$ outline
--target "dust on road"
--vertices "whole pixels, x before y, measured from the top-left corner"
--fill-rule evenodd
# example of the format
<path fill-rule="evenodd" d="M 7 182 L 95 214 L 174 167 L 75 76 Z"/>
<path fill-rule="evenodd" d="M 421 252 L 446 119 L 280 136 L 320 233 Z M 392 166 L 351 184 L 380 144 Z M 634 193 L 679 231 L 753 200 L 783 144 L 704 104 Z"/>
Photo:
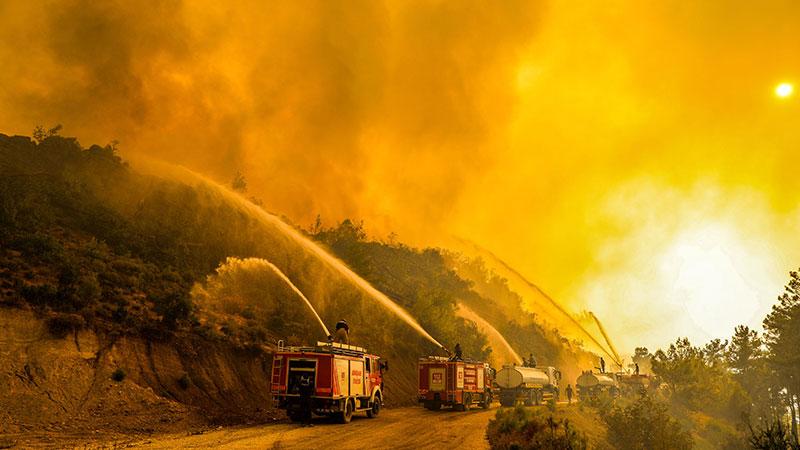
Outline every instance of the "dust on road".
<path fill-rule="evenodd" d="M 421 408 L 408 407 L 382 410 L 379 417 L 372 419 L 356 415 L 350 424 L 341 425 L 322 418 L 315 419 L 315 426 L 306 428 L 295 424 L 284 424 L 239 428 L 229 428 L 193 436 L 179 435 L 160 436 L 141 443 L 141 448 L 210 448 L 243 449 L 247 448 L 300 449 L 329 448 L 333 446 L 339 449 L 390 448 L 402 449 L 433 448 L 488 449 L 485 433 L 488 422 L 495 414 L 496 409 L 475 409 L 465 412 L 457 412 L 446 410 L 435 412 Z"/>

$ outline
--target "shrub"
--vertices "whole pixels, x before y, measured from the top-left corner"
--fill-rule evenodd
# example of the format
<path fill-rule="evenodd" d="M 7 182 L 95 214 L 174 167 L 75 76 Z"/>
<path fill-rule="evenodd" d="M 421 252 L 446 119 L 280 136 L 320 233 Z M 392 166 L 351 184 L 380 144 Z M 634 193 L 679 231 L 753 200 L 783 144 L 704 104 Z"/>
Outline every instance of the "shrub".
<path fill-rule="evenodd" d="M 548 401 L 546 405 L 549 411 L 554 412 L 556 411 L 556 401 L 555 397 L 551 397 Z"/>
<path fill-rule="evenodd" d="M 23 298 L 33 305 L 42 306 L 56 303 L 58 296 L 58 291 L 57 287 L 51 284 L 44 284 L 40 285 L 28 285 L 22 286 L 20 292 Z"/>
<path fill-rule="evenodd" d="M 775 449 L 783 449 L 800 450 L 800 445 L 797 444 L 789 430 L 778 420 L 773 422 L 765 422 L 755 428 L 749 425 L 750 435 L 748 442 L 753 449 L 762 449 L 766 450 Z"/>
<path fill-rule="evenodd" d="M 42 233 L 34 233 L 30 234 L 24 234 L 17 238 L 11 245 L 20 250 L 27 256 L 38 258 L 48 261 L 59 261 L 63 256 L 64 249 L 60 243 L 53 237 Z"/>
<path fill-rule="evenodd" d="M 678 422 L 668 415 L 666 406 L 653 400 L 654 399 L 645 394 L 628 406 L 624 407 L 616 406 L 604 412 L 602 417 L 608 426 L 608 440 L 616 449 L 646 450 L 673 450 L 692 449 L 693 441 L 689 433 L 683 430 Z"/>
<path fill-rule="evenodd" d="M 122 382 L 126 377 L 126 372 L 121 368 L 117 368 L 112 374 L 111 376 L 112 380 L 116 381 L 117 382 Z"/>
<path fill-rule="evenodd" d="M 501 409 L 496 413 L 496 417 L 490 421 L 487 430 L 487 438 L 492 449 L 542 449 L 575 450 L 586 449 L 588 444 L 586 437 L 571 427 L 568 420 L 555 420 L 552 415 L 545 418 L 534 414 L 531 410 L 518 405 L 515 409 Z"/>
<path fill-rule="evenodd" d="M 82 329 L 86 324 L 85 320 L 82 316 L 75 314 L 56 313 L 46 319 L 46 324 L 48 331 L 53 337 L 60 338 L 66 337 L 70 333 Z"/>
<path fill-rule="evenodd" d="M 191 382 L 191 381 L 187 373 L 184 373 L 177 381 L 178 386 L 182 389 L 185 390 L 190 386 Z"/>
<path fill-rule="evenodd" d="M 174 292 L 166 295 L 153 298 L 155 304 L 156 312 L 162 315 L 163 322 L 166 326 L 173 327 L 178 321 L 188 319 L 193 309 L 191 300 L 186 292 Z"/>

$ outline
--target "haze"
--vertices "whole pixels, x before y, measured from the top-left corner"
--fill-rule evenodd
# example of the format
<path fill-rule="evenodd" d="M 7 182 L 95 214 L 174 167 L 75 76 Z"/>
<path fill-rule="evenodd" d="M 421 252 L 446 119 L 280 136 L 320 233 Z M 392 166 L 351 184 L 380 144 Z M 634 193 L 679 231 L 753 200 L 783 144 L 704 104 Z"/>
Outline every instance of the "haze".
<path fill-rule="evenodd" d="M 402 240 L 420 245 L 453 245 L 458 235 L 492 250 L 573 310 L 594 310 L 621 348 L 662 346 L 681 334 L 697 341 L 730 335 L 736 323 L 758 325 L 800 259 L 800 180 L 797 176 L 800 100 L 784 87 L 800 81 L 800 2 L 784 1 L 633 2 L 415 2 L 151 2 L 146 8 L 134 2 L 53 1 L 49 2 L 0 2 L 0 124 L 4 133 L 29 134 L 35 125 L 64 124 L 64 134 L 77 136 L 85 145 L 119 140 L 123 157 L 149 156 L 181 164 L 227 184 L 239 170 L 248 180 L 248 194 L 260 198 L 268 209 L 306 226 L 319 214 L 327 225 L 345 218 L 363 219 L 369 231 L 380 238 L 396 231 Z"/>

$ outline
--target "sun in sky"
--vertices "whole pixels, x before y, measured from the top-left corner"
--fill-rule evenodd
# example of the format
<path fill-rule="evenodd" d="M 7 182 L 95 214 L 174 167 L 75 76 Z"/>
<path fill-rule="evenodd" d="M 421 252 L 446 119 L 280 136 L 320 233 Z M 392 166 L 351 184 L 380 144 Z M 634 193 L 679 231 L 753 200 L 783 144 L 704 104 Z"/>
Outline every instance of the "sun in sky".
<path fill-rule="evenodd" d="M 794 88 L 792 84 L 787 82 L 783 82 L 778 84 L 775 88 L 775 95 L 780 98 L 788 98 L 793 94 Z"/>

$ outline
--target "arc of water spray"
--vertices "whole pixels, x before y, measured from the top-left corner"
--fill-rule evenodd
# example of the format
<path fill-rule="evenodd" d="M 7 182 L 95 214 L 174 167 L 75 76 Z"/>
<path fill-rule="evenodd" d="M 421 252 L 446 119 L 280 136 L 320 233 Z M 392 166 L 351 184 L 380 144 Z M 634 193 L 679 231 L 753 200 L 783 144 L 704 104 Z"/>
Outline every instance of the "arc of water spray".
<path fill-rule="evenodd" d="M 590 333 L 574 317 L 538 286 L 526 278 L 519 272 L 497 256 L 493 252 L 479 246 L 473 242 L 454 236 L 456 240 L 471 246 L 480 252 L 489 255 L 492 259 L 514 275 L 525 284 L 539 293 L 554 307 L 567 318 L 588 338 L 602 351 L 608 356 L 612 358 L 618 365 L 622 365 L 620 361 L 612 352 L 607 349 Z"/>
<path fill-rule="evenodd" d="M 249 212 L 275 226 L 302 247 L 316 256 L 390 311 L 396 315 L 437 347 L 449 352 L 445 347 L 434 338 L 405 310 L 354 272 L 343 262 L 333 256 L 316 243 L 278 217 L 262 209 L 220 184 L 183 166 L 177 166 L 190 176 L 216 188 L 220 192 Z"/>
<path fill-rule="evenodd" d="M 325 333 L 326 338 L 327 337 L 331 336 L 330 332 L 309 300 L 279 268 L 269 261 L 264 260 L 268 267 L 292 289 L 306 304 L 314 315 Z"/>
<path fill-rule="evenodd" d="M 588 314 L 592 317 L 614 356 L 616 361 L 618 365 L 622 366 L 621 361 L 622 361 L 615 347 L 611 341 L 602 324 L 594 313 L 588 310 Z"/>

